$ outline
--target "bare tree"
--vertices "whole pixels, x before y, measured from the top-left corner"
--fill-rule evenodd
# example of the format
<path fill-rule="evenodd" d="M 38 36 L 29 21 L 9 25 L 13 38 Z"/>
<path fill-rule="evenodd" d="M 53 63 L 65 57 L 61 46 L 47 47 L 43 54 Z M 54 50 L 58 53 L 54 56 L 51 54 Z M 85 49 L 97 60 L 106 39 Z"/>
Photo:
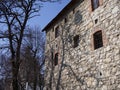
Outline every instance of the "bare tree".
<path fill-rule="evenodd" d="M 11 65 L 9 61 L 9 57 L 5 55 L 1 54 L 0 57 L 0 74 L 1 78 L 6 79 L 11 77 L 12 76 L 11 73 Z"/>
<path fill-rule="evenodd" d="M 23 42 L 24 42 L 24 46 L 21 48 L 26 49 L 22 51 L 23 55 L 24 58 L 26 62 L 27 61 L 25 64 L 26 68 L 25 68 L 27 72 L 26 75 L 27 73 L 26 77 L 27 76 L 26 78 L 28 78 L 26 82 L 29 82 L 29 79 L 31 79 L 31 75 L 29 78 L 30 72 L 32 72 L 33 82 L 32 80 L 33 84 L 33 89 L 36 90 L 36 86 L 40 86 L 38 84 L 39 80 L 39 76 L 41 77 L 43 77 L 39 75 L 43 75 L 41 73 L 43 65 L 44 65 L 44 50 L 45 46 L 44 48 L 45 40 L 44 41 L 45 37 L 44 39 L 45 34 L 44 36 L 43 32 L 40 31 L 40 28 L 36 27 L 34 28 L 29 28 L 30 31 L 26 32 L 26 36 Z"/>
<path fill-rule="evenodd" d="M 11 64 L 9 60 L 9 57 L 6 55 L 2 53 L 1 52 L 0 59 L 0 76 L 1 84 L 0 82 L 1 86 L 0 87 L 3 87 L 1 88 L 0 89 L 1 90 L 2 90 L 6 89 L 9 83 L 8 80 L 12 77 L 11 70 Z"/>
<path fill-rule="evenodd" d="M 4 0 L 0 1 L 0 23 L 4 25 L 5 25 L 5 29 L 1 31 L 3 31 L 3 34 L 2 32 L 3 37 L 1 36 L 0 38 L 7 38 L 9 42 L 8 46 L 10 50 L 11 57 L 10 59 L 12 67 L 12 77 L 13 83 L 12 81 L 13 90 L 19 90 L 18 85 L 18 76 L 19 68 L 21 61 L 21 53 L 20 55 L 21 51 L 21 48 L 23 40 L 24 32 L 25 31 L 28 20 L 34 17 L 35 16 L 37 16 L 37 12 L 39 11 L 40 5 L 38 2 L 38 1 L 47 2 L 45 1 L 54 2 L 54 0 L 16 0 L 18 1 L 12 0 Z"/>

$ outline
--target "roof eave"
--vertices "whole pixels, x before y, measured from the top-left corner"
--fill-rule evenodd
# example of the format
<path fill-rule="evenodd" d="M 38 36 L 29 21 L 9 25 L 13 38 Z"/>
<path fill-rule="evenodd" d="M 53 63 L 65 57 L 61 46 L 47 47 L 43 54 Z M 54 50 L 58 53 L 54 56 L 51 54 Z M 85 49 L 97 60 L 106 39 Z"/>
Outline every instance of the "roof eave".
<path fill-rule="evenodd" d="M 44 26 L 46 27 L 41 31 L 46 31 L 50 29 L 48 28 L 50 28 L 57 22 L 66 15 L 67 12 L 65 11 L 69 11 L 73 6 L 74 8 L 74 5 L 80 1 L 84 1 L 82 0 L 73 0 L 69 3 L 67 4 L 69 5 L 67 5 L 62 9 L 60 13 L 58 13 L 58 15 L 56 17 L 52 19 L 53 20 L 46 25 L 48 26 Z"/>

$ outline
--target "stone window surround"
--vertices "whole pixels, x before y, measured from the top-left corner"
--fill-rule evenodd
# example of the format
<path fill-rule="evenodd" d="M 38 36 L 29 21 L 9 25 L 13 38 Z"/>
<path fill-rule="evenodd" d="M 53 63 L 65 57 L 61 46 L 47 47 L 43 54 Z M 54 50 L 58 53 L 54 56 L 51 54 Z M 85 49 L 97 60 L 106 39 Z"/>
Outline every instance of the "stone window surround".
<path fill-rule="evenodd" d="M 105 31 L 102 29 L 96 27 L 93 31 L 91 35 L 91 48 L 93 52 L 93 50 L 97 50 L 97 49 L 94 49 L 94 36 L 93 36 L 96 32 L 98 32 L 98 31 L 102 31 L 103 46 L 102 47 L 106 46 L 108 44 L 108 40 L 107 41 L 106 34 L 105 34 Z M 98 49 L 100 49 L 98 48 Z"/>

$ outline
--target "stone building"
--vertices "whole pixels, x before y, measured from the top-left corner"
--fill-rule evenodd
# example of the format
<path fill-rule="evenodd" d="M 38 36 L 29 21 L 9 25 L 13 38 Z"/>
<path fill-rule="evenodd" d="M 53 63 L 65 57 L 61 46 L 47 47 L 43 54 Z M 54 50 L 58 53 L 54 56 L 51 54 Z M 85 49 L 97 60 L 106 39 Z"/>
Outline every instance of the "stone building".
<path fill-rule="evenodd" d="M 45 55 L 46 53 L 45 66 L 45 86 L 44 90 L 120 90 L 120 0 L 73 0 L 47 25 L 44 29 L 42 30 L 46 32 L 46 50 Z"/>

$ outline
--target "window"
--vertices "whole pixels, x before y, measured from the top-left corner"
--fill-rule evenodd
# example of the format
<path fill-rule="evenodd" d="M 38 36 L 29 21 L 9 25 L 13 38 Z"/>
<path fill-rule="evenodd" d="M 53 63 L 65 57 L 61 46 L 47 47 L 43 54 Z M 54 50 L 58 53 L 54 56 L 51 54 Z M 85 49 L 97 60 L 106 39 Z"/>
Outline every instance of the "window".
<path fill-rule="evenodd" d="M 56 53 L 55 56 L 54 60 L 54 64 L 55 66 L 58 65 L 58 53 Z"/>
<path fill-rule="evenodd" d="M 98 19 L 95 19 L 95 24 L 99 23 L 98 22 Z"/>
<path fill-rule="evenodd" d="M 99 7 L 99 0 L 91 0 L 92 5 L 92 9 L 93 11 L 97 8 Z"/>
<path fill-rule="evenodd" d="M 59 27 L 56 27 L 55 32 L 55 37 L 56 39 L 59 35 Z"/>
<path fill-rule="evenodd" d="M 79 35 L 76 35 L 74 38 L 74 48 L 78 46 L 79 44 Z"/>
<path fill-rule="evenodd" d="M 102 35 L 102 31 L 97 31 L 97 32 L 93 34 L 94 42 L 94 49 L 95 49 L 99 48 L 103 46 L 103 42 Z"/>
<path fill-rule="evenodd" d="M 53 27 L 52 32 L 54 32 L 54 28 Z"/>
<path fill-rule="evenodd" d="M 64 23 L 68 23 L 66 22 L 68 21 L 66 17 L 64 20 Z"/>
<path fill-rule="evenodd" d="M 75 12 L 75 8 L 73 8 L 73 15 Z"/>
<path fill-rule="evenodd" d="M 53 52 L 52 50 L 51 52 L 51 59 L 53 60 L 54 57 Z"/>

